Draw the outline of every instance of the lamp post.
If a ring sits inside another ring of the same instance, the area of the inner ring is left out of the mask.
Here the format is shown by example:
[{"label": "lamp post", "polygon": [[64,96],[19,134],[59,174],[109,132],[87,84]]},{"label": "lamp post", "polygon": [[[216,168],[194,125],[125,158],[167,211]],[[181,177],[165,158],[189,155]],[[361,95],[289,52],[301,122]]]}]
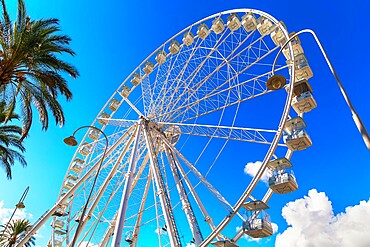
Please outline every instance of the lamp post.
[{"label": "lamp post", "polygon": [[93,129],[99,132],[104,136],[106,143],[103,155],[101,159],[100,158],[100,163],[96,174],[89,194],[80,217],[80,221],[78,223],[74,237],[71,243],[70,247],[74,247],[81,230],[81,226],[84,220],[84,217],[93,191],[103,163],[104,158],[105,158],[108,146],[108,139],[106,135],[103,131],[98,128],[94,126],[82,126],[78,128],[73,132],[72,136],[65,138],[64,141],[67,145],[72,146],[76,146],[78,143],[74,137],[76,133],[80,130],[84,128]]},{"label": "lamp post", "polygon": [[24,198],[25,199],[27,195],[29,190],[29,186],[27,186],[21,197],[19,201],[15,206],[15,208],[12,214],[4,228],[2,232],[3,233],[5,232],[8,226],[15,214],[18,209],[22,209],[25,208],[24,202]]},{"label": "lamp post", "polygon": [[326,62],[329,67],[331,72],[335,78],[339,88],[352,114],[352,117],[359,131],[362,136],[364,143],[370,152],[370,138],[368,133],[364,125],[352,104],[340,80],[338,75],[335,70],[331,62],[328,57],[328,56],[316,34],[313,30],[309,29],[305,29],[296,33],[290,37],[280,49],[275,58],[272,68],[272,74],[273,76],[269,79],[268,83],[279,86],[281,84],[285,85],[285,79],[280,75],[274,75],[275,67],[278,58],[282,51],[287,45],[291,41],[300,34],[305,33],[310,33],[314,38],[316,42],[319,47],[321,52],[324,57]]}]

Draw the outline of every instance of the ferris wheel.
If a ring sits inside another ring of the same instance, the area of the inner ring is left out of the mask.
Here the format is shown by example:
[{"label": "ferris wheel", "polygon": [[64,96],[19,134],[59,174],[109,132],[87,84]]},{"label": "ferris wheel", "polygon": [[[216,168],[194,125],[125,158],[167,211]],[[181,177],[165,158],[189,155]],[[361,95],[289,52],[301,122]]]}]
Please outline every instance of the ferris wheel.
[{"label": "ferris wheel", "polygon": [[[52,235],[49,245],[54,247],[75,246],[238,246],[237,241],[245,234],[254,238],[268,237],[273,234],[273,228],[267,213],[268,201],[273,193],[282,194],[291,192],[298,188],[295,176],[289,171],[292,165],[289,160],[293,151],[303,150],[312,144],[306,130],[303,114],[317,107],[308,80],[313,76],[299,39],[288,32],[283,22],[262,11],[251,9],[236,9],[215,14],[196,22],[170,38],[144,60],[120,85],[100,111],[78,147],[67,170],[57,204],[34,224],[33,232],[51,217]],[[257,167],[253,177],[245,176],[244,171],[248,163]]]}]

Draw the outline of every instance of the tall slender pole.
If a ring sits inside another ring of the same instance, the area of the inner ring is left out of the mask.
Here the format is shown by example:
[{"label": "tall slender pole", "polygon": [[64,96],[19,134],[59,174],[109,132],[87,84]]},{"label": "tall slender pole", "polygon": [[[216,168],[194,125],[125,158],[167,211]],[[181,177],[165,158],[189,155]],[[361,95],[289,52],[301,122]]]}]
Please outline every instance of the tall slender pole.
[{"label": "tall slender pole", "polygon": [[7,228],[15,214],[18,209],[21,209],[25,207],[23,202],[27,195],[29,190],[29,186],[27,186],[21,197],[19,201],[16,205],[14,210],[11,216],[7,222],[7,223],[4,228],[2,232],[2,235],[6,230]]},{"label": "tall slender pole", "polygon": [[77,226],[74,237],[70,245],[70,247],[74,247],[78,237],[82,229],[82,222],[84,222],[84,217],[91,197],[100,171],[103,163],[103,161],[106,155],[109,143],[108,138],[104,132],[98,128],[94,126],[81,126],[75,130],[72,136],[67,138],[64,140],[67,145],[76,145],[77,143],[76,144],[67,141],[75,141],[74,135],[80,130],[84,128],[93,129],[101,133],[104,137],[106,142],[105,147],[102,158],[101,158],[99,166],[96,174],[93,181],[88,197],[80,217],[80,220]]},{"label": "tall slender pole", "polygon": [[289,42],[299,35],[303,33],[310,33],[314,38],[316,42],[319,47],[321,52],[324,57],[326,62],[336,81],[344,99],[345,99],[346,103],[350,110],[354,121],[356,126],[360,133],[366,146],[370,152],[370,138],[365,126],[357,113],[350,100],[340,80],[338,75],[335,70],[328,56],[316,34],[313,30],[309,29],[305,29],[296,33],[290,37],[286,43],[282,46],[277,55],[275,58],[272,68],[272,74],[274,74],[275,67],[278,57]]},{"label": "tall slender pole", "polygon": [[203,241],[203,237],[197,220],[194,213],[187,195],[185,189],[184,185],[180,177],[180,173],[176,166],[175,162],[174,155],[165,144],[165,149],[166,155],[170,165],[171,171],[173,175],[178,192],[182,206],[182,208],[185,214],[193,236],[196,244],[198,245]]},{"label": "tall slender pole", "polygon": [[140,138],[140,134],[143,121],[144,120],[140,120],[135,134],[134,146],[131,155],[128,169],[126,175],[126,180],[125,182],[119,209],[115,228],[112,242],[111,247],[117,247],[121,246],[122,235],[122,231],[123,231],[126,212],[128,204],[128,201],[130,194],[132,180],[136,169],[137,160],[136,159],[137,155],[138,143]]}]

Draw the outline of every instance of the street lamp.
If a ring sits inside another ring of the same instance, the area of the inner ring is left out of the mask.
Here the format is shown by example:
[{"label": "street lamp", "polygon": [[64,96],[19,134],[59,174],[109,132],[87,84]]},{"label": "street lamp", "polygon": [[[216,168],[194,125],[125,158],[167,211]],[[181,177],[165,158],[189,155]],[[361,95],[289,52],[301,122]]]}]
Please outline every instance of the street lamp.
[{"label": "street lamp", "polygon": [[13,217],[18,209],[22,209],[25,208],[24,202],[24,198],[25,199],[27,195],[29,190],[29,186],[27,186],[21,197],[19,201],[15,206],[16,206],[12,214],[4,228],[2,232],[4,233],[6,230]]},{"label": "street lamp", "polygon": [[78,223],[75,234],[70,246],[74,247],[81,230],[81,225],[83,224],[84,218],[89,202],[90,199],[95,185],[100,171],[103,163],[104,158],[105,158],[108,146],[108,139],[106,135],[103,131],[98,128],[94,126],[81,126],[74,131],[72,135],[64,139],[64,143],[68,145],[69,146],[75,146],[79,143],[76,140],[75,135],[78,131],[84,128],[93,129],[99,132],[104,136],[106,143],[103,155],[101,159],[100,158],[100,163],[96,174],[89,194]]},{"label": "street lamp", "polygon": [[287,45],[291,41],[300,34],[305,33],[309,33],[313,36],[323,55],[328,66],[329,66],[330,70],[335,78],[342,94],[352,114],[352,117],[363,139],[368,150],[370,151],[370,138],[366,129],[358,114],[356,112],[337,74],[330,60],[329,59],[327,54],[318,38],[316,34],[313,30],[309,29],[305,29],[296,33],[289,38],[281,48],[277,54],[274,61],[272,68],[272,74],[273,76],[269,79],[267,84],[273,84],[272,88],[273,87],[279,88],[279,85],[283,83],[286,84],[282,80],[281,75],[275,75],[274,73],[277,60],[282,51]]}]

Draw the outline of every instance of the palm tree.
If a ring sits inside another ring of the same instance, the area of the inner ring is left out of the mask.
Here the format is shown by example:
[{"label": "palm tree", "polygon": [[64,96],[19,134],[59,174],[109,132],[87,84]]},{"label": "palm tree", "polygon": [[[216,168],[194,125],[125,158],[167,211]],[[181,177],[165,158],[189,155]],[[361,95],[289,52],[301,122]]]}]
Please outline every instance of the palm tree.
[{"label": "palm tree", "polygon": [[61,106],[57,99],[58,95],[62,95],[68,100],[72,99],[72,94],[63,75],[69,75],[76,78],[79,74],[75,67],[59,58],[58,55],[68,54],[75,55],[74,51],[69,47],[70,37],[60,34],[59,20],[54,18],[49,19],[31,20],[27,14],[23,0],[18,0],[18,8],[16,21],[13,24],[10,19],[6,7],[5,0],[1,0],[3,17],[0,21],[0,45],[2,50],[0,50],[0,100],[7,102],[7,108],[11,113],[17,105],[20,110],[21,119],[23,126],[22,140],[26,137],[32,124],[32,119],[33,109],[37,109],[43,130],[47,130],[49,119],[49,110],[56,121],[56,124],[63,125],[65,121],[64,114]]},{"label": "palm tree", "polygon": [[[22,239],[25,234],[30,230],[32,226],[28,220],[22,219],[16,219],[18,220],[14,220],[8,224],[6,229],[1,229],[0,236],[0,246],[7,247],[11,247],[15,246],[18,240]],[[35,237],[31,237],[24,245],[26,247],[31,247],[31,245],[35,245]]]},{"label": "palm tree", "polygon": [[[0,164],[4,169],[6,173],[8,179],[12,178],[11,168],[14,164],[17,159],[22,166],[26,166],[26,162],[23,155],[19,152],[24,152],[25,150],[20,139],[22,133],[22,129],[18,126],[14,125],[4,124],[6,117],[10,120],[14,119],[18,119],[17,115],[13,113],[7,113],[4,108],[6,105],[3,101],[0,104]],[[16,150],[10,148],[15,146]]]}]

